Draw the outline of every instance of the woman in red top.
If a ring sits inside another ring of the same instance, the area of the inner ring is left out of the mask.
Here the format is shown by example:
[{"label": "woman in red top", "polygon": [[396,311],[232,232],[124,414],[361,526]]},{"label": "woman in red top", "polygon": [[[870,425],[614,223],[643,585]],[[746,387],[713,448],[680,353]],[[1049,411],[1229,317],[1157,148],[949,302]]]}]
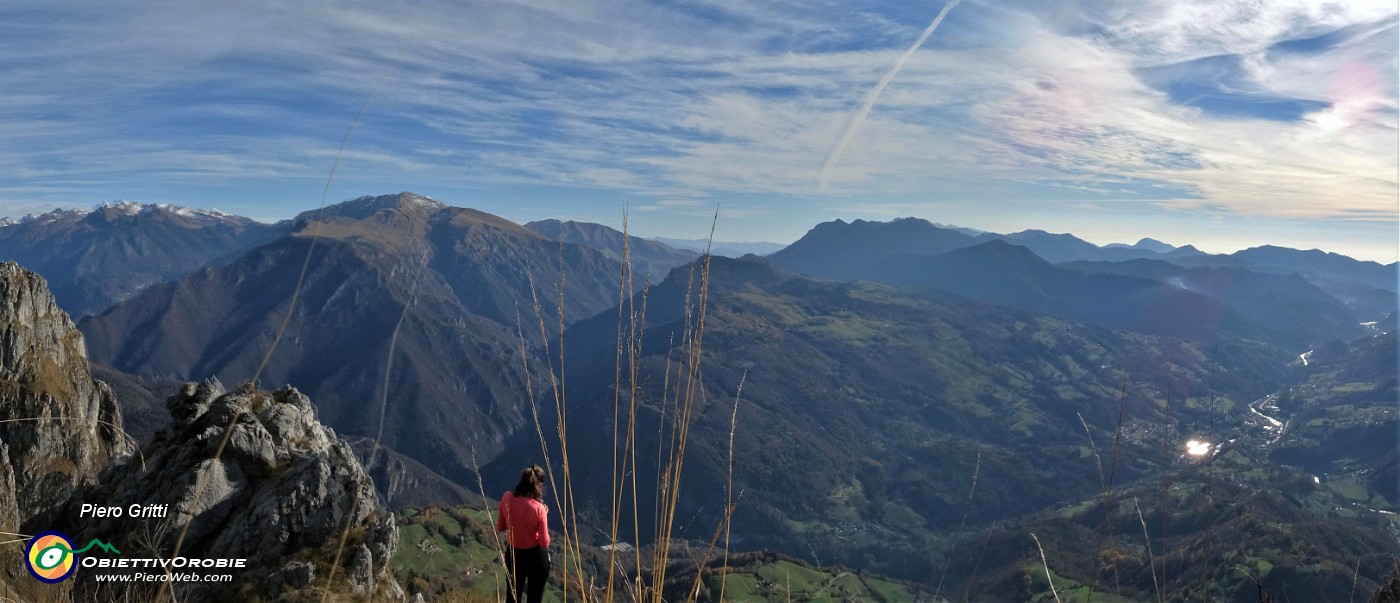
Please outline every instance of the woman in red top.
[{"label": "woman in red top", "polygon": [[508,576],[508,603],[518,603],[524,594],[528,603],[539,603],[542,599],[546,581],[550,570],[549,549],[550,540],[547,525],[548,508],[541,502],[544,485],[544,470],[536,464],[525,469],[513,491],[504,493],[501,499],[496,529],[507,533],[509,548],[506,557],[506,565]]}]

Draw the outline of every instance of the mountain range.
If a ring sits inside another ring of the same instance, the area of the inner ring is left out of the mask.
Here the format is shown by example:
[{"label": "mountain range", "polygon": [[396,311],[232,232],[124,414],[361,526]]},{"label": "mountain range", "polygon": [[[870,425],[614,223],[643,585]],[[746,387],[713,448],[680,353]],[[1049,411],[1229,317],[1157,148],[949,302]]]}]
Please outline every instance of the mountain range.
[{"label": "mountain range", "polygon": [[1333,254],[1269,248],[1248,249],[1228,256],[1206,255],[1186,246],[1158,254],[1159,246],[1100,248],[1074,237],[1030,231],[1008,235],[985,234],[974,237],[908,217],[890,222],[837,221],[821,224],[786,249],[769,256],[776,264],[814,277],[845,281],[866,280],[900,285],[921,284],[992,303],[1148,333],[1197,339],[1258,339],[1302,350],[1330,339],[1350,339],[1361,335],[1363,322],[1378,321],[1395,310],[1396,266],[1361,262]]},{"label": "mountain range", "polygon": [[199,210],[170,205],[144,205],[128,202],[106,204],[91,210],[60,210],[0,224],[0,257],[19,263],[44,275],[61,307],[78,318],[100,312],[152,284],[170,281],[209,265],[223,263],[285,231],[285,225],[269,225],[214,210]]},{"label": "mountain range", "polygon": [[[201,379],[212,375],[228,383],[242,383],[259,374],[261,383],[298,383],[317,401],[324,421],[346,433],[375,436],[382,404],[394,411],[384,414],[383,443],[457,479],[470,482],[476,457],[482,464],[499,452],[505,436],[523,428],[528,419],[520,358],[521,334],[530,342],[556,333],[563,322],[589,316],[617,303],[619,266],[594,249],[552,241],[500,218],[408,194],[359,199],[297,218],[295,230],[225,265],[207,268],[176,282],[149,287],[132,300],[81,323],[94,361],[147,378]],[[303,283],[297,304],[282,328],[299,277]],[[299,272],[310,254],[304,278]]]},{"label": "mountain range", "polygon": [[[354,198],[272,225],[160,206],[113,205],[90,212],[57,212],[0,228],[54,286],[80,290],[97,268],[113,285],[72,303],[92,311],[78,323],[98,376],[112,383],[132,430],[157,437],[173,380],[295,387],[312,402],[316,417],[349,438],[386,498],[403,506],[473,502],[479,478],[495,492],[528,462],[561,462],[560,432],[569,440],[575,498],[591,544],[604,544],[615,460],[630,453],[640,516],[620,536],[638,545],[659,541],[654,493],[679,484],[674,538],[708,540],[723,520],[729,491],[743,492],[731,526],[736,545],[924,581],[954,559],[976,560],[983,537],[1002,548],[955,584],[1015,598],[1049,591],[1020,591],[1026,529],[1064,536],[1049,546],[1051,557],[1086,588],[1098,579],[1099,560],[1065,556],[1096,533],[1107,482],[1140,494],[1169,479],[1194,493],[1220,480],[1210,514],[1325,470],[1384,489],[1395,458],[1361,454],[1345,445],[1358,432],[1370,441],[1397,420],[1373,403],[1343,420],[1331,410],[1355,402],[1346,391],[1393,392],[1393,373],[1337,374],[1336,358],[1377,367],[1375,336],[1394,328],[1395,268],[1317,252],[1263,248],[1216,256],[1155,242],[1099,247],[1068,235],[1031,231],[1002,235],[943,227],[919,220],[827,222],[771,256],[706,257],[590,224],[546,220],[522,226],[493,215],[405,193]],[[1400,498],[1379,494],[1345,518],[1321,511],[1349,489],[1338,485],[1265,501],[1257,521],[1313,522],[1341,535],[1371,525]],[[1231,444],[1240,454],[1205,468],[1182,450],[1188,436]],[[164,236],[183,244],[210,236],[206,249],[166,272]],[[686,468],[673,483],[657,475],[686,424]],[[1182,525],[1161,534],[1179,544],[1202,534],[1186,526],[1186,500],[1158,516]],[[1224,547],[1180,563],[1229,563],[1241,549]],[[694,405],[683,412],[675,400],[694,361]],[[1303,423],[1277,434],[1263,417],[1287,411]],[[1286,559],[1283,542],[1267,538],[1255,557]],[[1381,583],[1378,561],[1366,556],[1365,587]],[[1363,550],[1327,543],[1316,554],[1350,555]],[[614,415],[614,403],[636,399],[636,415]],[[621,261],[624,242],[637,274],[629,283]],[[74,250],[107,249],[101,264]],[[636,381],[617,364],[635,360]],[[1323,450],[1315,466],[1298,459]],[[1183,581],[1172,593],[1197,592]]]},{"label": "mountain range", "polygon": [[544,220],[527,223],[525,227],[547,238],[591,248],[603,252],[606,257],[620,263],[630,260],[633,270],[655,282],[660,282],[672,268],[689,263],[700,254],[693,251],[678,249],[659,242],[628,235],[603,225],[570,221]]},{"label": "mountain range", "polygon": [[683,239],[660,237],[650,239],[676,249],[702,253],[708,249],[713,255],[719,255],[729,257],[739,257],[750,254],[765,255],[775,252],[785,247],[782,243],[759,242],[711,241],[707,239]]}]

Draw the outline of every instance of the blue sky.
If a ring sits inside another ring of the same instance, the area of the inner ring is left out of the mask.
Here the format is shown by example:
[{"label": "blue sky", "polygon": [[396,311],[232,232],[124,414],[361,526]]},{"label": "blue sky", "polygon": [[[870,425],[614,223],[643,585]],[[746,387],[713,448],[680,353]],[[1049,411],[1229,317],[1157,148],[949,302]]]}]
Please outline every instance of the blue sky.
[{"label": "blue sky", "polygon": [[624,203],[639,235],[702,237],[717,205],[720,240],[792,241],[820,220],[909,216],[1002,232],[1033,228],[1074,233],[1097,243],[1131,242],[1145,236],[1220,252],[1271,243],[1394,262],[1398,240],[1397,17],[1395,2],[963,0],[912,54],[908,52],[945,5],[940,2],[644,0],[273,3],[8,2],[0,10],[0,216],[123,199],[211,207],[272,221],[316,206],[340,142],[361,106],[367,108],[347,147],[330,199],[408,190],[522,221],[551,217],[619,224]]}]

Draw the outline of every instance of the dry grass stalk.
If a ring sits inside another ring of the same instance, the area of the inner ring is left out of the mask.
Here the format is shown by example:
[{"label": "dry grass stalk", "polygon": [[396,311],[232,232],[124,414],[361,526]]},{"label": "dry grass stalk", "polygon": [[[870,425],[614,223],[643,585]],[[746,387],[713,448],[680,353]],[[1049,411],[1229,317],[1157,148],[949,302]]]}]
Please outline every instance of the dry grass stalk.
[{"label": "dry grass stalk", "polygon": [[[1054,584],[1042,546],[1037,536],[1033,532],[1029,534],[1035,542],[1041,558],[1043,568],[1053,596],[1058,603],[1060,602],[1060,598]],[[1092,594],[1092,590],[1089,592]]]}]

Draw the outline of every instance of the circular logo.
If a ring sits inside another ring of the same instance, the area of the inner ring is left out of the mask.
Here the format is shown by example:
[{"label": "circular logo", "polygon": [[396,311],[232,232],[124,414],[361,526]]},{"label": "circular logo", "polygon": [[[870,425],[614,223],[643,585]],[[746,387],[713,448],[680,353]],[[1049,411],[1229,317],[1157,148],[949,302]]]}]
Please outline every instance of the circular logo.
[{"label": "circular logo", "polygon": [[73,550],[73,543],[69,537],[57,531],[47,531],[35,535],[30,541],[26,550],[26,566],[35,578],[46,583],[58,583],[70,577],[76,568],[76,560]]}]

